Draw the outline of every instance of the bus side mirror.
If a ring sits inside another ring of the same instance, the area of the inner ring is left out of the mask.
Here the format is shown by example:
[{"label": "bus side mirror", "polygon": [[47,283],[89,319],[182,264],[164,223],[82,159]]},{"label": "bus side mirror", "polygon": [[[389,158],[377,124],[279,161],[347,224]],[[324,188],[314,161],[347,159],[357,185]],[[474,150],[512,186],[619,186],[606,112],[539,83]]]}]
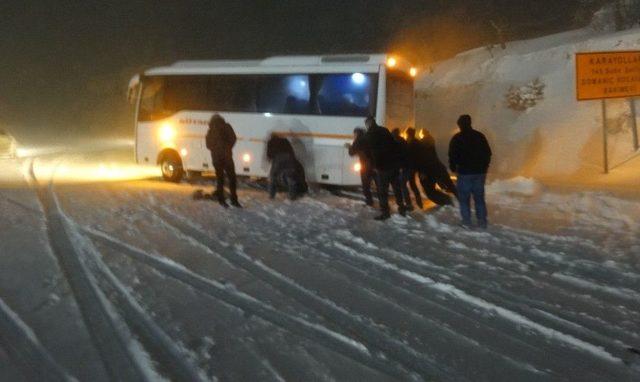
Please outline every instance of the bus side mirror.
[{"label": "bus side mirror", "polygon": [[134,75],[136,76],[132,77],[130,81],[128,86],[127,97],[128,102],[132,105],[135,104],[137,97],[140,85],[141,85],[141,80],[140,75]]}]

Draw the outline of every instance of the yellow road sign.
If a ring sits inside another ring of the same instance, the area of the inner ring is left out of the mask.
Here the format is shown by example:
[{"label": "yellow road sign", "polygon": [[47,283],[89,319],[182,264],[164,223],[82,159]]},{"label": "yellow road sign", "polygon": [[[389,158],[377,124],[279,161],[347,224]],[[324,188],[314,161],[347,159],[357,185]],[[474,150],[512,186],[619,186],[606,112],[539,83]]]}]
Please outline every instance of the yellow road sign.
[{"label": "yellow road sign", "polygon": [[577,100],[592,100],[612,98],[627,98],[640,96],[640,51],[616,51],[614,52],[593,52],[576,54],[576,76]]}]

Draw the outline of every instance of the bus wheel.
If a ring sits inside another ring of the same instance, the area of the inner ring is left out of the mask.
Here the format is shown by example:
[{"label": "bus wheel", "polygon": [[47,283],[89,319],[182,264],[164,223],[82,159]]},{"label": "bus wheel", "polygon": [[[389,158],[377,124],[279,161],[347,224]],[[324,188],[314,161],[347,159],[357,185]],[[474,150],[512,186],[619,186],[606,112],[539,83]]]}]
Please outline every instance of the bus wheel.
[{"label": "bus wheel", "polygon": [[161,160],[160,164],[162,175],[164,180],[177,183],[181,181],[184,175],[184,172],[181,160],[177,155],[167,155]]}]

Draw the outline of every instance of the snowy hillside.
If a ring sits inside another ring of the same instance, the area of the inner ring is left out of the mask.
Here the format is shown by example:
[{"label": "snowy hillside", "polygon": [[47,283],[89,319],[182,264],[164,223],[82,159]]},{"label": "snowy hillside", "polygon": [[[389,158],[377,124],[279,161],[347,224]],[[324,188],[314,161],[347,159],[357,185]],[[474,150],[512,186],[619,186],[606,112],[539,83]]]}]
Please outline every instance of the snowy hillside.
[{"label": "snowy hillside", "polygon": [[575,52],[629,50],[640,49],[640,29],[634,29],[616,33],[594,31],[592,27],[536,39],[509,43],[506,49],[483,47],[460,54],[452,59],[434,65],[417,83],[417,125],[431,130],[438,141],[440,155],[446,157],[448,140],[456,130],[455,122],[459,114],[468,113],[473,116],[476,128],[485,132],[493,145],[495,156],[493,172],[499,176],[518,175],[532,176],[536,178],[616,185],[640,184],[640,177],[635,175],[640,168],[640,161],[635,155],[632,142],[630,108],[627,100],[607,100],[610,145],[609,152],[614,169],[609,177],[602,175],[602,122],[600,101],[577,102],[575,91]]}]

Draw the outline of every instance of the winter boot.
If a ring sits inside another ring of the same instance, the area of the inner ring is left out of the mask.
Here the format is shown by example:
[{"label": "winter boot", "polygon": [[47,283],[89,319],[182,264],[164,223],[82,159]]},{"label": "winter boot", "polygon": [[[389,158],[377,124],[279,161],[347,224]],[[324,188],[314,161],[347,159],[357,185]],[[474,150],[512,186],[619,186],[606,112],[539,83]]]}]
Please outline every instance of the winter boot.
[{"label": "winter boot", "polygon": [[225,208],[229,208],[229,206],[225,200],[224,198],[217,198],[218,203],[223,207]]}]

